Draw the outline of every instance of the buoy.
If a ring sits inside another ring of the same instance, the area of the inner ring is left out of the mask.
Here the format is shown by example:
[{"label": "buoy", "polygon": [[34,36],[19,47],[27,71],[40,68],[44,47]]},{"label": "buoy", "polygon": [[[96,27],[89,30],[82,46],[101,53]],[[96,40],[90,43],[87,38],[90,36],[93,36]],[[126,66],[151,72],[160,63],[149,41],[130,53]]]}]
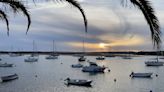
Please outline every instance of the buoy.
[{"label": "buoy", "polygon": [[114,82],[116,82],[117,81],[115,77]]},{"label": "buoy", "polygon": [[110,69],[108,69],[108,72],[110,72]]},{"label": "buoy", "polygon": [[156,74],[156,77],[158,77],[158,74]]},{"label": "buoy", "polygon": [[152,90],[149,91],[152,92]]}]

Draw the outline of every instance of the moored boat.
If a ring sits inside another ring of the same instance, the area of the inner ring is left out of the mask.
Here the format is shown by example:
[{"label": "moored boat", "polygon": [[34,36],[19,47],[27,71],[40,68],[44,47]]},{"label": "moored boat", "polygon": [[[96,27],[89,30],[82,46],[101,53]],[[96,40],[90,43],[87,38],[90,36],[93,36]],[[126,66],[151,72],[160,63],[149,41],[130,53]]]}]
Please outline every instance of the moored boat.
[{"label": "moored boat", "polygon": [[132,77],[133,79],[133,77],[146,78],[150,78],[151,77],[153,73],[136,73],[132,72],[130,75],[130,77]]},{"label": "moored boat", "polygon": [[53,46],[52,50],[53,48],[53,53],[49,54],[51,55],[46,56],[46,59],[58,59],[59,54],[56,53],[56,45],[54,39],[53,41]]},{"label": "moored boat", "polygon": [[34,56],[29,56],[28,58],[23,61],[28,62],[37,62],[38,60],[38,58]]},{"label": "moored boat", "polygon": [[12,64],[4,63],[0,63],[0,67],[12,67],[14,65]]},{"label": "moored boat", "polygon": [[3,76],[1,77],[1,81],[4,82],[12,81],[13,80],[18,79],[18,75],[16,74],[11,74],[13,75]]},{"label": "moored boat", "polygon": [[104,73],[104,70],[107,68],[103,66],[99,66],[94,62],[89,62],[90,65],[88,66],[84,66],[82,69],[83,72],[98,73]]},{"label": "moored boat", "polygon": [[58,59],[58,56],[60,55],[50,55],[45,58],[47,59]]},{"label": "moored boat", "polygon": [[92,80],[88,80],[78,79],[72,79],[68,78],[64,81],[67,81],[67,85],[71,85],[84,86],[91,86]]},{"label": "moored boat", "polygon": [[84,66],[81,64],[74,64],[70,66],[73,68],[82,68]]},{"label": "moored boat", "polygon": [[97,60],[104,60],[106,58],[104,56],[100,56],[95,59]]},{"label": "moored boat", "polygon": [[83,56],[81,56],[78,60],[79,62],[83,62],[86,61],[86,58]]}]

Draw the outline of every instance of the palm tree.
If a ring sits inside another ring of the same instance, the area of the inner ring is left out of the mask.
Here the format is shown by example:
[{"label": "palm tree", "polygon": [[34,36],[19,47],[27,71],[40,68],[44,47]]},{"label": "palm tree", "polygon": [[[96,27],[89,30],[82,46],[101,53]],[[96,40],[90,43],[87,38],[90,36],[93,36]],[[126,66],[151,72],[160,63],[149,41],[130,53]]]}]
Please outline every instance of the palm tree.
[{"label": "palm tree", "polygon": [[[156,46],[158,50],[159,49],[161,44],[161,40],[160,33],[161,35],[160,27],[158,19],[155,14],[154,9],[151,4],[149,0],[130,0],[130,1],[133,5],[138,7],[142,12],[150,28],[152,40],[155,48]],[[22,0],[0,0],[0,3],[4,4],[11,7],[11,9],[15,12],[13,13],[23,12],[23,14],[27,17],[28,21],[27,31],[28,31],[31,23],[31,19],[29,14],[25,6],[21,1]],[[87,21],[84,11],[81,7],[79,3],[75,0],[44,0],[47,1],[66,1],[78,9],[81,13],[83,17],[84,21],[85,28],[85,32],[87,32]],[[7,16],[5,12],[2,8],[7,6],[2,5],[0,9],[0,18],[6,21],[8,31],[9,33],[9,24]],[[122,3],[127,3],[128,0],[121,0]],[[36,0],[32,0],[34,1]]]}]

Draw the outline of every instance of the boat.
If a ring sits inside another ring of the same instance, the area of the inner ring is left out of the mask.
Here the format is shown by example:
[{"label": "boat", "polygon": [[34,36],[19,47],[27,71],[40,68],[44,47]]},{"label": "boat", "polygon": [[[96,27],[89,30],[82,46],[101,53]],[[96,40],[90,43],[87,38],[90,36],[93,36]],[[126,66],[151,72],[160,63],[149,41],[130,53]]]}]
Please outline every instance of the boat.
[{"label": "boat", "polygon": [[12,64],[4,63],[0,63],[0,67],[12,67],[14,65]]},{"label": "boat", "polygon": [[[23,60],[26,62],[37,62],[38,60],[38,55],[33,53],[32,54],[27,58]],[[33,51],[34,53],[35,47],[34,49],[35,42],[33,40]]]},{"label": "boat", "polygon": [[136,73],[132,72],[130,75],[130,77],[132,77],[133,79],[133,77],[146,78],[150,78],[151,77],[153,73]]},{"label": "boat", "polygon": [[160,62],[158,58],[158,55],[156,59],[156,60],[147,61],[145,62],[146,66],[163,66],[164,64],[164,62]]},{"label": "boat", "polygon": [[144,63],[147,65],[145,66],[163,66],[164,64],[164,62],[154,61],[148,61]]},{"label": "boat", "polygon": [[84,41],[84,37],[83,40],[83,50],[82,48],[83,52],[78,60],[79,62],[83,62],[86,61],[85,54],[85,48]]},{"label": "boat", "polygon": [[[53,53],[47,56],[46,59],[58,59],[58,55],[59,56],[56,52],[55,54],[56,48],[55,41],[53,39]],[[55,48],[54,49],[54,47],[55,47]]]},{"label": "boat", "polygon": [[11,74],[13,75],[3,76],[1,77],[1,81],[4,82],[12,81],[13,80],[18,79],[18,75],[16,74]]},{"label": "boat", "polygon": [[95,59],[97,60],[104,60],[106,58],[104,56],[100,56]]},{"label": "boat", "polygon": [[67,85],[71,85],[84,86],[91,86],[92,80],[88,80],[78,79],[72,79],[68,78],[64,81],[67,81]]},{"label": "boat", "polygon": [[33,56],[29,56],[28,58],[23,61],[28,62],[37,62],[38,61],[38,57]]},{"label": "boat", "polygon": [[83,62],[86,61],[86,58],[83,56],[81,56],[78,60],[79,62]]},{"label": "boat", "polygon": [[47,56],[46,59],[58,59],[58,55],[52,55],[54,54]]},{"label": "boat", "polygon": [[13,53],[9,53],[10,58],[11,57],[15,57],[22,56],[22,54]]},{"label": "boat", "polygon": [[98,73],[104,73],[104,70],[107,68],[103,66],[99,66],[94,62],[89,62],[90,65],[88,66],[84,66],[82,69],[83,72]]},{"label": "boat", "polygon": [[74,64],[70,66],[73,68],[82,68],[84,66],[81,64]]}]

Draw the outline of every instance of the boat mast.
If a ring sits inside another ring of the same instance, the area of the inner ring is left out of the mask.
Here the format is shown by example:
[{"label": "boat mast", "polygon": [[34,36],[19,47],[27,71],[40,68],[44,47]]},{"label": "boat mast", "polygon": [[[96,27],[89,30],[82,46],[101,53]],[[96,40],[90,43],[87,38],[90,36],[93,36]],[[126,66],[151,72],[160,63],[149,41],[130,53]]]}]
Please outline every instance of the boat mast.
[{"label": "boat mast", "polygon": [[85,53],[85,37],[87,36],[86,31],[83,37],[83,56]]},{"label": "boat mast", "polygon": [[34,50],[35,41],[33,39],[33,53],[35,49]]}]

